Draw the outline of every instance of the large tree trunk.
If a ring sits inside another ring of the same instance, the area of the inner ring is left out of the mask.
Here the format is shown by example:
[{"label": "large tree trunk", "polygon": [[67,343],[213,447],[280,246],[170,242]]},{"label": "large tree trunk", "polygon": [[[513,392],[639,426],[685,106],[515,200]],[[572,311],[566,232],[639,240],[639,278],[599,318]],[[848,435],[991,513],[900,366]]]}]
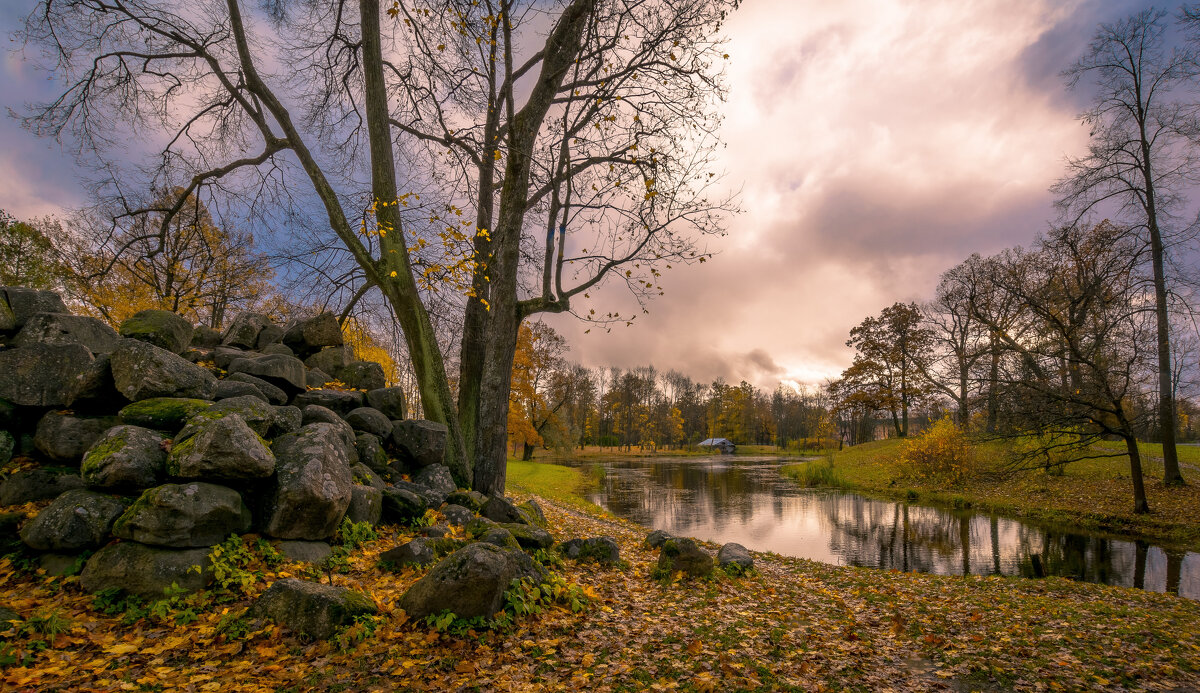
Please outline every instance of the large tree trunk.
[{"label": "large tree trunk", "polygon": [[381,49],[379,0],[360,0],[365,91],[365,107],[371,157],[372,190],[376,203],[377,222],[383,233],[380,238],[383,268],[380,285],[403,329],[419,390],[425,418],[447,425],[449,432],[446,449],[446,461],[457,483],[466,486],[471,478],[470,464],[464,450],[457,414],[444,368],[444,363],[429,316],[417,291],[403,239],[396,201],[395,161],[393,153]]},{"label": "large tree trunk", "polygon": [[1128,455],[1130,462],[1130,470],[1134,496],[1134,512],[1138,514],[1149,513],[1149,508],[1144,486],[1143,474],[1137,441],[1135,436],[1131,434],[1122,434],[1127,446]]}]

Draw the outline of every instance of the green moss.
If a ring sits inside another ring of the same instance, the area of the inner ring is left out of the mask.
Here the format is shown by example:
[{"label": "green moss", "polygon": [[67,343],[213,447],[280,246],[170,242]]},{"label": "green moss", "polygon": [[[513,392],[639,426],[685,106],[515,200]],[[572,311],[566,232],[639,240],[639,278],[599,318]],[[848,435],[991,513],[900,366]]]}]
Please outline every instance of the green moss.
[{"label": "green moss", "polygon": [[193,436],[173,446],[167,460],[166,467],[168,475],[174,476],[178,476],[180,472],[180,465],[179,460],[189,455],[195,444],[195,436]]},{"label": "green moss", "polygon": [[205,400],[182,398],[161,397],[148,399],[135,402],[123,408],[119,413],[121,420],[127,424],[166,430],[178,430],[190,419],[202,413],[213,404]]},{"label": "green moss", "polygon": [[124,449],[128,443],[126,437],[120,433],[108,433],[96,442],[88,451],[82,460],[81,473],[85,478],[99,470],[108,458]]}]

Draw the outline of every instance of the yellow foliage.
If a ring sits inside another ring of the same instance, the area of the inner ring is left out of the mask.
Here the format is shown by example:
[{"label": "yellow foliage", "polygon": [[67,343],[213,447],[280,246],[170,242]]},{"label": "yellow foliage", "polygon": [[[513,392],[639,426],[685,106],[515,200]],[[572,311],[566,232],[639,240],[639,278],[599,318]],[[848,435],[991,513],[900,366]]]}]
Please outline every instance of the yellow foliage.
[{"label": "yellow foliage", "polygon": [[386,381],[390,385],[396,384],[399,380],[399,370],[397,364],[388,350],[380,344],[367,328],[354,318],[350,316],[342,325],[343,338],[346,344],[352,347],[358,359],[377,363],[382,367]]},{"label": "yellow foliage", "polygon": [[939,483],[952,486],[962,484],[976,474],[977,458],[964,432],[947,416],[938,421],[920,436],[906,441],[899,463],[902,475],[906,478],[919,483]]}]

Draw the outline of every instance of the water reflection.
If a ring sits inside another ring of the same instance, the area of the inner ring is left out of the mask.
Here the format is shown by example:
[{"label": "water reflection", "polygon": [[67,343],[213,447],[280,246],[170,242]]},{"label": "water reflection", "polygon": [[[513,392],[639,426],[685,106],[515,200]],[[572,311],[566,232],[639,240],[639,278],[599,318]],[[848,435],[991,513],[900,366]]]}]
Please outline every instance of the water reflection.
[{"label": "water reflection", "polygon": [[602,478],[600,490],[589,498],[613,513],[652,528],[722,543],[733,541],[751,548],[831,563],[944,574],[1060,575],[1086,581],[1130,586],[1200,598],[1200,553],[1170,551],[1139,541],[1121,540],[975,513],[872,500],[850,493],[803,490],[779,475],[779,458],[718,458],[630,459],[602,463],[596,471]]}]

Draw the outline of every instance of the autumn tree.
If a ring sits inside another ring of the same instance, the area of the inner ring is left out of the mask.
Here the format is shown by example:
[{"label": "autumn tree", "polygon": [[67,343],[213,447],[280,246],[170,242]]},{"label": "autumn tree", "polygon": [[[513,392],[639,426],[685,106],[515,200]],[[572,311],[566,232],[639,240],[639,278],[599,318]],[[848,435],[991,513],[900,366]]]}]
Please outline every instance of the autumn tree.
[{"label": "autumn tree", "polygon": [[555,375],[565,369],[564,355],[568,348],[563,337],[544,322],[522,324],[513,364],[509,412],[507,425],[510,437],[515,445],[519,442],[522,447],[522,460],[530,460],[536,446],[543,444],[547,430],[552,424],[557,414],[567,402],[569,393],[560,386],[557,392],[553,392]]},{"label": "autumn tree", "polygon": [[[67,139],[100,166],[99,192],[118,219],[162,215],[146,237],[158,245],[192,194],[216,197],[267,221],[270,209],[318,208],[341,253],[357,267],[353,292],[376,291],[385,298],[403,332],[426,416],[449,426],[447,461],[458,482],[490,494],[503,492],[511,368],[522,320],[539,312],[566,312],[608,277],[625,283],[642,299],[659,292],[658,274],[672,263],[697,261],[705,256],[695,239],[719,231],[727,202],[707,198],[722,82],[721,21],[737,0],[572,0],[551,4],[507,0],[445,0],[419,5],[375,0],[267,3],[263,12],[248,11],[239,0],[205,0],[182,14],[164,0],[42,0],[23,30],[27,44],[43,48],[49,68],[66,85],[63,93],[25,121],[35,132]],[[426,301],[439,286],[465,292],[457,404]],[[123,170],[110,155],[128,145],[117,126],[136,126],[146,140],[166,142],[145,167]],[[134,193],[152,188],[183,188],[170,205],[158,206]]]},{"label": "autumn tree", "polygon": [[61,224],[53,219],[47,218],[30,222],[22,222],[0,209],[0,286],[24,286],[43,289],[60,288],[64,282],[66,274],[60,251],[53,243],[52,236],[62,234]]},{"label": "autumn tree", "polygon": [[950,398],[955,403],[957,423],[965,429],[970,422],[971,398],[976,386],[974,371],[976,364],[990,353],[986,331],[978,320],[971,314],[966,283],[970,281],[970,266],[966,263],[944,273],[936,289],[934,299],[920,307],[929,342],[928,359],[915,359],[914,364],[932,391]]},{"label": "autumn tree", "polygon": [[931,336],[927,328],[923,325],[919,308],[914,304],[896,303],[882,311],[878,317],[869,317],[852,329],[847,344],[856,350],[853,364],[841,375],[844,386],[859,393],[860,399],[876,409],[889,412],[897,436],[904,437],[908,432],[910,408],[926,394],[926,384],[920,376],[921,369],[927,369]]},{"label": "autumn tree", "polygon": [[1170,238],[1167,228],[1172,207],[1176,206],[1199,170],[1193,144],[1198,134],[1196,105],[1180,94],[1196,75],[1197,56],[1189,49],[1167,46],[1167,13],[1150,7],[1118,22],[1101,25],[1084,55],[1065,74],[1072,89],[1082,82],[1096,90],[1093,105],[1079,117],[1091,132],[1088,154],[1068,160],[1069,173],[1053,188],[1073,225],[1097,209],[1107,212],[1106,205],[1116,205],[1131,232],[1148,245],[1155,304],[1160,433],[1164,460],[1164,481],[1169,484],[1182,484],[1175,442],[1175,405],[1173,392],[1167,266]]}]

